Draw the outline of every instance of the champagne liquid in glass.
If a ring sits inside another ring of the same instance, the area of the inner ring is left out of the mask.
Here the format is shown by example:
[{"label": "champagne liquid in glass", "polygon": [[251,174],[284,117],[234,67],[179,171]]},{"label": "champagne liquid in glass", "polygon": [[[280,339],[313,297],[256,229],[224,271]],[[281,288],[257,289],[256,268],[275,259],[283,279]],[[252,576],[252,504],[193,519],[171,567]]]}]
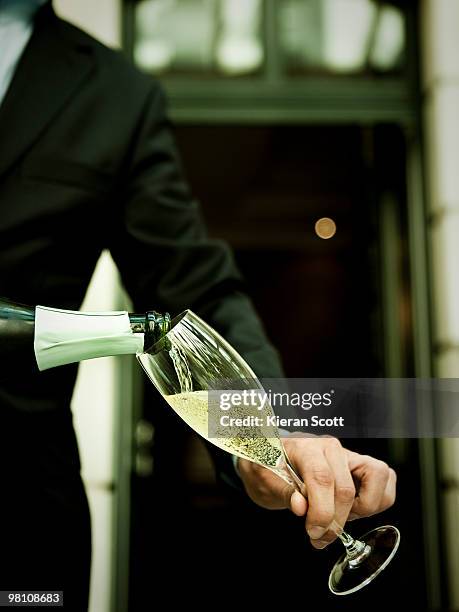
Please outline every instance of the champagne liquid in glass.
[{"label": "champagne liquid in glass", "polygon": [[[236,436],[218,437],[218,429],[216,437],[209,438],[208,427],[209,400],[208,391],[195,391],[166,396],[165,399],[178,415],[199,434],[221,448],[242,458],[250,460],[266,467],[275,468],[278,464],[283,452],[280,440],[275,429],[248,425],[236,428],[232,427],[232,430],[236,429]],[[240,414],[246,416],[255,409],[244,407]]]},{"label": "champagne liquid in glass", "polygon": [[[209,411],[209,404],[212,400],[207,390],[194,391],[190,369],[188,365],[185,352],[180,348],[180,342],[185,339],[180,337],[171,339],[170,354],[182,393],[166,396],[165,399],[178,415],[193,429],[204,438],[209,439],[208,425]],[[218,428],[216,434],[211,441],[224,450],[267,467],[275,468],[283,454],[283,448],[276,428],[246,425],[237,428],[234,436],[223,435],[218,438]],[[233,408],[233,416],[250,417],[262,417],[266,423],[266,416],[274,415],[271,407],[268,403],[262,406],[256,404],[240,408],[240,416],[237,409]],[[216,405],[214,414],[218,414],[220,407]],[[217,403],[217,397],[213,400]],[[232,427],[232,432],[236,428]]]}]

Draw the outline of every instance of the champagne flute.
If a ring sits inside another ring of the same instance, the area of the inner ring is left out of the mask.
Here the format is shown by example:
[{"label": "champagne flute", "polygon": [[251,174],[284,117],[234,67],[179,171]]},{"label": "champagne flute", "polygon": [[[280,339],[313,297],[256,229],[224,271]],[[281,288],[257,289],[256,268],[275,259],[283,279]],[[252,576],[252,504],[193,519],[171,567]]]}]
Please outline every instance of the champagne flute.
[{"label": "champagne flute", "polygon": [[[272,471],[306,497],[307,493],[304,484],[289,460],[276,427],[243,427],[238,431],[229,434],[223,430],[209,434],[209,411],[219,410],[217,389],[259,391],[264,394],[263,388],[250,367],[229,343],[192,311],[187,310],[173,320],[169,332],[145,351],[137,353],[137,358],[150,380],[177,414],[196,432],[211,443],[228,452],[256,463]],[[337,595],[346,595],[357,591],[367,585],[389,564],[399,547],[400,533],[396,527],[387,525],[372,530],[355,540],[334,520],[329,527],[338,537],[346,549],[331,571],[328,584],[331,592]],[[273,415],[271,406],[266,403],[262,405],[242,406],[238,408],[238,416],[254,416],[261,413],[264,417]]]}]

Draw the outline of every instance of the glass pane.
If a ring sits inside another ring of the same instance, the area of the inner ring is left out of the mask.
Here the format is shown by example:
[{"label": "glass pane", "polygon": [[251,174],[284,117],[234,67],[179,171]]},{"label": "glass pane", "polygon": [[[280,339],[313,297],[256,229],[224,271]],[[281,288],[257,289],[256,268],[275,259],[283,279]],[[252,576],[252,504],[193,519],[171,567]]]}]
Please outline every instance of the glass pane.
[{"label": "glass pane", "polygon": [[284,0],[279,5],[280,38],[283,60],[288,74],[321,73],[346,74],[390,73],[398,71],[403,67],[405,40],[405,30],[404,15],[401,9],[388,2],[378,2],[371,0]]},{"label": "glass pane", "polygon": [[134,57],[137,64],[144,69],[157,73],[200,74],[220,74],[234,76],[256,73],[262,68],[264,57],[264,46],[261,33],[262,27],[263,0],[144,0],[136,5],[135,14]]}]

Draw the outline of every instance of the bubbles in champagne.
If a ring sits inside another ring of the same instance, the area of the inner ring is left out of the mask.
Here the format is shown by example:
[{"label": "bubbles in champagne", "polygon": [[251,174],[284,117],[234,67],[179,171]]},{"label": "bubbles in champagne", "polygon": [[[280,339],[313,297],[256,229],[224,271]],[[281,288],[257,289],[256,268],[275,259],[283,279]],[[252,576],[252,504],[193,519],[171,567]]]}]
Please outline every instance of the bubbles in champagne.
[{"label": "bubbles in champagne", "polygon": [[[199,434],[217,446],[228,452],[257,463],[266,467],[275,468],[283,454],[282,446],[276,429],[270,427],[267,433],[263,428],[246,426],[238,428],[237,435],[208,438],[209,395],[207,391],[195,391],[166,396],[165,399],[178,415],[192,428]],[[247,414],[248,409],[244,408],[243,415]],[[230,429],[234,433],[234,426]]]}]

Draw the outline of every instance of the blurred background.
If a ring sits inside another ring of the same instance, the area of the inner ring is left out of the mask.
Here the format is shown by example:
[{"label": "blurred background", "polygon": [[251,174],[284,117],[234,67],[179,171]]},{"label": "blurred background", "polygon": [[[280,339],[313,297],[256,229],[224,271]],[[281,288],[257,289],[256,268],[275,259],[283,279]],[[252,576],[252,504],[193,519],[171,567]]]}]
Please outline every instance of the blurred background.
[{"label": "blurred background", "polygon": [[[269,336],[281,351],[288,377],[457,377],[459,372],[459,52],[459,0],[98,0],[54,0],[55,11],[109,45],[121,48],[139,68],[160,78],[165,87],[186,174],[202,206],[211,234],[226,239],[233,247]],[[363,593],[337,603],[327,592],[326,576],[339,551],[338,544],[325,552],[312,551],[303,535],[303,524],[287,513],[261,511],[236,494],[216,486],[213,467],[201,442],[176,419],[144,381],[132,358],[111,358],[82,363],[73,402],[93,523],[92,612],[124,612],[150,609],[162,594],[171,604],[185,594],[196,601],[230,599],[247,579],[253,603],[272,602],[277,595],[286,603],[293,594],[312,609],[381,609],[407,594],[414,610],[459,610],[459,441],[453,440],[348,441],[354,449],[384,458],[397,469],[400,492],[396,506],[384,515],[384,522],[398,524],[403,534],[400,554],[392,567]],[[82,308],[104,310],[130,307],[109,255],[103,253]],[[382,523],[378,516],[351,527],[354,534]],[[279,326],[280,315],[289,323]]]}]

